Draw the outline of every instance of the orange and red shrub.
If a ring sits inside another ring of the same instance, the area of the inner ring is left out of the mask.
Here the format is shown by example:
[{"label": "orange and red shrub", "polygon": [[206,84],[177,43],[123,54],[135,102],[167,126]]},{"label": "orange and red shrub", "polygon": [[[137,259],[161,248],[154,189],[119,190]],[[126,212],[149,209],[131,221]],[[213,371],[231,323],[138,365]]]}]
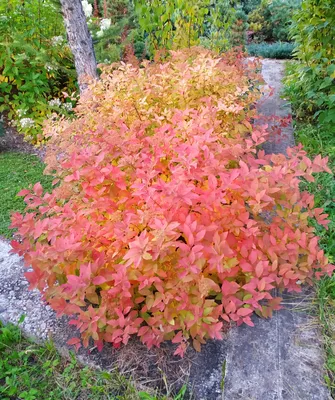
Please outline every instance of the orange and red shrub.
[{"label": "orange and red shrub", "polygon": [[[288,155],[266,155],[258,147],[267,139],[265,127],[252,127],[250,121],[256,117],[254,107],[258,94],[253,88],[256,75],[238,59],[232,64],[230,55],[219,59],[206,50],[192,49],[173,53],[165,64],[147,63],[140,68],[122,65],[112,71],[105,69],[99,82],[89,88],[77,109],[77,120],[50,122],[46,129],[52,135],[46,170],[55,177],[55,187],[51,194],[45,193],[39,183],[31,190],[23,190],[28,211],[25,215],[13,214],[13,225],[22,241],[13,243],[14,248],[34,270],[26,273],[31,288],[37,287],[56,312],[73,316],[72,322],[81,332],[84,345],[92,338],[100,349],[104,340],[117,347],[127,343],[131,335],[137,335],[149,347],[170,339],[179,345],[175,354],[183,355],[190,337],[196,349],[208,338],[221,338],[222,321],[252,324],[251,316],[254,311],[268,318],[281,300],[272,296],[272,288],[300,291],[301,284],[332,271],[309,224],[309,218],[315,218],[319,224],[327,225],[326,215],[314,207],[312,195],[299,191],[299,179],[313,179],[312,173],[327,170],[326,161],[319,156],[311,161],[300,147],[288,151]],[[70,343],[79,346],[79,339],[73,339]]]}]

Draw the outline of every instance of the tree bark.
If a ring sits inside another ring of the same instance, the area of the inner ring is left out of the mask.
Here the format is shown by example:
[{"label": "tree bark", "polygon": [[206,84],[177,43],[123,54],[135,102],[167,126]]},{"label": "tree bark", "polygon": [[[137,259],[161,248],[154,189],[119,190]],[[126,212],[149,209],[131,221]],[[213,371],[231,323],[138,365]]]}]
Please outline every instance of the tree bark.
[{"label": "tree bark", "polygon": [[63,16],[69,44],[74,57],[76,72],[77,72],[79,88],[81,93],[87,88],[88,82],[93,80],[98,79],[96,59],[94,51],[92,38],[88,30],[86,19],[82,6],[81,0],[60,0],[61,3]]}]

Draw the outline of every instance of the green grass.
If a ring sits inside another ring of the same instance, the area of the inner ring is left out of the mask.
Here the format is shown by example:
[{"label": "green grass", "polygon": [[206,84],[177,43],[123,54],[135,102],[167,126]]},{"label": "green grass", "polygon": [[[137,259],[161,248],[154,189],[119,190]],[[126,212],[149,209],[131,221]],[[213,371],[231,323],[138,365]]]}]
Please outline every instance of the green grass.
[{"label": "green grass", "polygon": [[0,235],[10,238],[12,236],[12,232],[8,227],[10,223],[10,216],[12,211],[23,211],[25,207],[22,197],[16,197],[17,193],[22,189],[27,188],[33,183],[40,182],[46,190],[50,190],[52,181],[51,177],[43,175],[44,165],[36,156],[17,153],[5,153],[0,153],[0,201],[1,205],[0,210]]},{"label": "green grass", "polygon": [[[1,400],[12,399],[27,399],[31,400],[40,399],[50,400],[71,399],[137,399],[136,392],[132,386],[125,379],[121,379],[119,375],[93,371],[86,367],[80,367],[73,356],[70,360],[65,360],[59,356],[51,344],[42,347],[35,344],[22,337],[19,328],[11,325],[0,326],[0,396]],[[119,391],[124,392],[122,396],[116,396]]]},{"label": "green grass", "polygon": [[[326,277],[317,283],[317,304],[324,337],[327,357],[326,362],[327,375],[325,379],[335,398],[335,274],[331,277]],[[302,182],[302,188],[314,194],[315,198],[315,206],[324,208],[329,217],[330,223],[327,231],[320,227],[316,226],[317,233],[320,238],[320,244],[333,264],[335,261],[335,180],[333,175],[324,173],[315,175],[315,182]],[[329,166],[332,171],[335,171],[335,137],[332,133],[309,124],[298,122],[295,129],[297,142],[301,142],[310,156],[322,154],[322,156],[329,156]]]},{"label": "green grass", "polygon": [[[21,399],[30,400],[110,400],[158,400],[157,396],[144,392],[138,392],[129,380],[117,372],[108,373],[95,370],[79,365],[73,355],[68,359],[62,358],[57,352],[52,344],[48,343],[42,347],[24,338],[19,328],[12,325],[3,326],[0,322],[0,400],[7,400]],[[185,386],[173,400],[183,400],[186,388]],[[170,398],[160,396],[161,400]]]}]

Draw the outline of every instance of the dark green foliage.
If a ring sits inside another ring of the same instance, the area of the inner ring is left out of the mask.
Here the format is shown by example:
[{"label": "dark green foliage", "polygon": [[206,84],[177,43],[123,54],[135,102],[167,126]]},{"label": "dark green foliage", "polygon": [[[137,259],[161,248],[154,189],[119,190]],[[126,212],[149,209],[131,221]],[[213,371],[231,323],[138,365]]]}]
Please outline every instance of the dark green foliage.
[{"label": "dark green foliage", "polygon": [[255,43],[247,45],[247,50],[250,56],[260,56],[265,58],[284,59],[288,59],[292,58],[292,53],[294,49],[294,43],[284,42],[266,43]]},{"label": "dark green foliage", "polygon": [[243,0],[241,1],[240,1],[243,11],[247,14],[248,14],[252,11],[258,7],[261,2],[261,0]]},{"label": "dark green foliage", "polygon": [[246,30],[248,26],[247,21],[248,18],[247,15],[242,8],[237,8],[234,17],[234,22],[232,23],[230,37],[230,42],[232,46],[244,46],[246,43]]},{"label": "dark green foliage", "polygon": [[302,9],[295,14],[292,30],[293,36],[297,44],[295,52],[295,57],[299,61],[289,67],[289,72],[286,82],[286,95],[289,96],[293,105],[294,111],[298,118],[311,118],[316,119],[327,130],[331,130],[335,135],[335,9],[333,0],[305,0],[302,5]]},{"label": "dark green foliage", "polygon": [[1,114],[0,116],[0,137],[6,136],[5,135],[5,129],[3,120],[1,118]]},{"label": "dark green foliage", "polygon": [[301,0],[263,0],[259,6],[250,13],[248,17],[249,29],[254,32],[254,40],[258,42],[269,41],[289,41],[289,33],[292,22],[292,13],[301,7]]}]

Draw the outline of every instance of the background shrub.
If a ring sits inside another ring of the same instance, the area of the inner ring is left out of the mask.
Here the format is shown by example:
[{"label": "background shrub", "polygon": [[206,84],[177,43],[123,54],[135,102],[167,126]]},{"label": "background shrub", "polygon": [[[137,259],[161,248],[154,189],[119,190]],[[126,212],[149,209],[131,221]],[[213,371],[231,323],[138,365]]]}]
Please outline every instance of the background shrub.
[{"label": "background shrub", "polygon": [[147,56],[147,51],[145,47],[145,39],[141,34],[139,29],[137,17],[135,13],[133,1],[127,0],[119,0],[115,1],[107,0],[97,2],[98,6],[95,10],[93,1],[91,7],[84,4],[84,9],[86,11],[88,26],[93,38],[94,46],[96,57],[98,63],[110,63],[119,61],[122,59],[127,61],[130,50],[134,58],[142,59]]},{"label": "background shrub", "polygon": [[262,0],[259,6],[250,13],[248,17],[249,29],[254,32],[253,39],[258,42],[269,41],[289,41],[289,33],[292,21],[292,16],[293,12],[301,7],[301,0]]},{"label": "background shrub", "polygon": [[261,1],[262,0],[241,0],[240,3],[244,12],[247,14],[248,14],[256,8],[258,7]]},{"label": "background shrub", "polygon": [[234,22],[233,22],[231,27],[230,42],[233,47],[236,46],[245,46],[247,37],[246,31],[248,26],[247,21],[248,18],[246,13],[244,12],[242,8],[237,8],[234,17]]},{"label": "background shrub", "polygon": [[150,55],[153,56],[157,50],[183,49],[199,44],[216,51],[223,51],[231,47],[230,40],[230,29],[234,21],[234,1],[230,0],[195,0],[191,2],[187,0],[153,0],[149,3],[145,0],[135,0],[135,7],[139,23],[143,35],[147,36],[147,45]]},{"label": "background shrub", "polygon": [[328,0],[318,1],[312,0],[308,0],[303,2],[301,10],[295,14],[293,22],[292,33],[297,44],[295,54],[297,62],[288,66],[288,75],[286,81],[286,95],[290,98],[294,111],[298,118],[304,118],[313,117],[328,130],[334,133],[335,115],[335,44],[334,40],[335,34],[335,15],[332,1]]},{"label": "background shrub", "polygon": [[286,42],[276,42],[274,43],[253,43],[248,45],[247,48],[249,55],[254,56],[259,56],[267,58],[282,59],[289,59],[293,57],[292,53],[294,49],[294,44]]},{"label": "background shrub", "polygon": [[18,130],[24,134],[27,140],[37,143],[42,142],[41,128],[44,120],[54,110],[67,115],[73,103],[63,106],[62,92],[72,93],[76,88],[76,76],[70,51],[65,42],[62,16],[57,2],[32,0],[28,2],[24,2],[17,0],[9,0],[0,4],[0,35],[1,39],[0,48],[0,111],[9,110],[9,119],[15,119]]},{"label": "background shrub", "polygon": [[[309,217],[321,225],[327,225],[326,217],[319,208],[313,209],[313,196],[299,190],[300,176],[313,181],[312,173],[327,170],[326,159],[317,156],[312,162],[300,148],[288,152],[288,159],[283,155],[267,156],[256,148],[267,138],[264,128],[253,129],[249,121],[256,117],[253,105],[259,94],[252,89],[257,78],[241,58],[228,54],[221,60],[202,48],[171,52],[171,57],[163,64],[145,62],[142,68],[121,65],[104,69],[100,80],[85,92],[76,110],[77,120],[50,121],[48,131],[51,137],[47,171],[55,178],[53,191],[46,195],[38,182],[31,190],[20,191],[27,204],[27,214],[13,214],[13,223],[21,240],[11,244],[32,268],[26,275],[32,289],[37,287],[57,313],[74,316],[70,323],[79,328],[85,347],[92,338],[100,349],[104,340],[118,347],[135,334],[149,347],[168,339],[178,344],[176,354],[183,355],[190,337],[197,351],[207,338],[221,338],[222,321],[252,324],[250,316],[254,311],[266,317],[279,307],[280,298],[272,298],[273,287],[300,292],[300,284],[332,271],[309,225]],[[73,338],[68,342],[79,348],[81,339]]]}]

